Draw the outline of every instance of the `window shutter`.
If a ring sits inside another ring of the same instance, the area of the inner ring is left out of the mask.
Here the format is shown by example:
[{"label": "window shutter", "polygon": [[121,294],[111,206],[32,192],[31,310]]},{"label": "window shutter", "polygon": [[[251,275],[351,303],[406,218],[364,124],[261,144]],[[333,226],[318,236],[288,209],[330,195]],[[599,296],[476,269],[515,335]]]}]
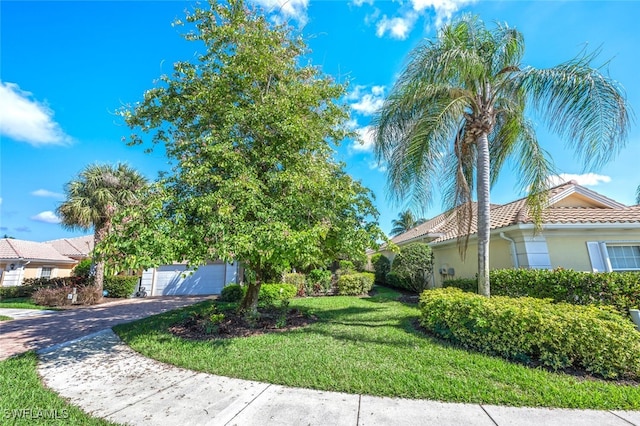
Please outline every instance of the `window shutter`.
[{"label": "window shutter", "polygon": [[606,272],[607,270],[606,265],[601,252],[599,242],[586,242],[588,252],[592,267],[592,272]]}]

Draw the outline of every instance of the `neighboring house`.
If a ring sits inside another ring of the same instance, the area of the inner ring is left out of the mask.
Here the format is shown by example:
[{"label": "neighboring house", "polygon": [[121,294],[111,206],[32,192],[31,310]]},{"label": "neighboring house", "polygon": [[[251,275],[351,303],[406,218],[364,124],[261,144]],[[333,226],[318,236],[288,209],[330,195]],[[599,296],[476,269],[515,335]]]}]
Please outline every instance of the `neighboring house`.
[{"label": "neighboring house", "polygon": [[23,279],[34,278],[49,278],[70,276],[71,272],[77,261],[61,254],[49,244],[37,242],[5,238],[0,240],[0,270],[1,274],[0,281],[0,286],[13,286],[22,285]]},{"label": "neighboring house", "polygon": [[[640,270],[640,205],[627,206],[571,181],[549,189],[548,202],[543,214],[542,229],[536,232],[524,198],[502,205],[491,205],[490,268],[563,268],[595,272]],[[477,274],[477,227],[474,203],[474,220],[470,227],[468,247],[464,261],[460,258],[458,240],[459,234],[455,211],[445,212],[402,234],[390,240],[400,247],[413,242],[424,242],[429,244],[433,250],[435,262],[436,285],[449,278],[471,278]],[[382,248],[382,253],[392,259],[394,254]]]},{"label": "neighboring house", "polygon": [[81,236],[83,237],[68,238],[46,241],[45,243],[54,247],[59,253],[63,255],[79,261],[89,258],[94,248],[94,235]]},{"label": "neighboring house", "polygon": [[[94,238],[92,234],[84,237],[59,239],[41,243],[14,239],[0,239],[0,286],[9,286],[22,285],[23,279],[46,277],[69,277],[73,268],[79,261],[89,257],[94,247]],[[165,265],[143,271],[141,285],[145,287],[149,296],[178,295],[202,295],[219,294],[226,284],[238,282],[241,270],[237,262],[229,263],[214,261],[195,269],[188,269],[186,264]]]}]

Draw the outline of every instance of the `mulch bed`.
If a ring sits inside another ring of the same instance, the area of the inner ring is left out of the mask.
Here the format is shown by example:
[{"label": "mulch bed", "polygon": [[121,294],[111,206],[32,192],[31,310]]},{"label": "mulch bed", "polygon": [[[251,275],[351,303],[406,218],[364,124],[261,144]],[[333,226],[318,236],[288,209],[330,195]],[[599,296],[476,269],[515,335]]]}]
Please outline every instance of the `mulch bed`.
[{"label": "mulch bed", "polygon": [[194,315],[170,327],[169,331],[176,336],[192,340],[202,340],[223,339],[241,337],[247,337],[269,333],[275,333],[288,331],[304,327],[317,321],[316,317],[305,313],[297,309],[289,309],[284,318],[282,310],[277,309],[260,310],[260,316],[253,322],[249,321],[243,314],[239,314],[233,311],[224,311],[224,319],[212,328],[207,318],[200,315]]}]

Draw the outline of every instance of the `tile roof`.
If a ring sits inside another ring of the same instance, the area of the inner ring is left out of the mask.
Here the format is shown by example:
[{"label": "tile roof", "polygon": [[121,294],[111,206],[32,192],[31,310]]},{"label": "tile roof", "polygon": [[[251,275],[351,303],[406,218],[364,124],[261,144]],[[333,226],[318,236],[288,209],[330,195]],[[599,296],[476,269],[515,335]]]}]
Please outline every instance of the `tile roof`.
[{"label": "tile roof", "polygon": [[[640,223],[640,205],[632,206],[625,206],[579,185],[572,181],[549,189],[548,198],[551,199],[555,197],[562,199],[578,190],[582,195],[595,200],[597,205],[602,203],[605,207],[556,207],[552,205],[546,208],[543,213],[543,224],[609,223]],[[433,242],[441,242],[457,238],[466,234],[458,229],[455,210],[449,210],[410,230],[391,239],[396,244],[420,238],[428,238]],[[532,224],[533,220],[529,215],[525,197],[507,204],[501,205],[491,205],[491,220],[490,229],[496,229],[518,224]],[[473,219],[469,232],[470,235],[477,233],[476,203],[472,203]]]},{"label": "tile roof", "polygon": [[73,257],[88,257],[93,250],[94,246],[94,235],[81,236],[83,237],[58,239],[44,242],[52,246],[62,255]]},{"label": "tile roof", "polygon": [[57,263],[75,263],[76,261],[68,257],[61,254],[49,244],[37,242],[5,238],[0,240],[0,259],[7,260],[16,260],[20,259],[29,260],[40,260],[49,261]]}]

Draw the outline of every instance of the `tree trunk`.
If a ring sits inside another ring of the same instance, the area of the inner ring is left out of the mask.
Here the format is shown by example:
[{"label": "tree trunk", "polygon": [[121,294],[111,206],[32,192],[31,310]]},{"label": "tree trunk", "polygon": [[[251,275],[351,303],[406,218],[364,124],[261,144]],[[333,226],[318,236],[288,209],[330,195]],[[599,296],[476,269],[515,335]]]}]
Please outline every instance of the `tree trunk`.
[{"label": "tree trunk", "polygon": [[478,158],[477,161],[477,223],[478,248],[478,294],[488,297],[490,296],[489,263],[490,221],[490,161],[488,137],[487,133],[482,133],[477,141]]},{"label": "tree trunk", "polygon": [[[100,259],[96,260],[94,255],[95,268],[94,271],[94,285],[99,291],[101,299],[104,288],[104,278],[105,264],[104,260]],[[109,228],[107,224],[101,226],[96,228],[94,235],[94,246],[97,246],[105,237],[107,233]]]},{"label": "tree trunk", "polygon": [[255,271],[256,277],[254,282],[248,282],[247,290],[237,310],[247,315],[257,314],[258,299],[262,281],[262,275],[261,271]]}]

